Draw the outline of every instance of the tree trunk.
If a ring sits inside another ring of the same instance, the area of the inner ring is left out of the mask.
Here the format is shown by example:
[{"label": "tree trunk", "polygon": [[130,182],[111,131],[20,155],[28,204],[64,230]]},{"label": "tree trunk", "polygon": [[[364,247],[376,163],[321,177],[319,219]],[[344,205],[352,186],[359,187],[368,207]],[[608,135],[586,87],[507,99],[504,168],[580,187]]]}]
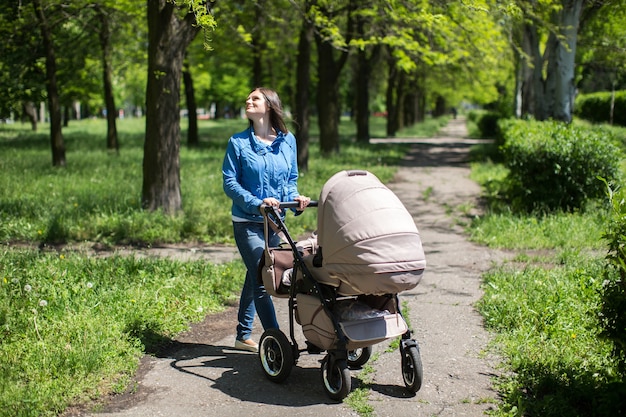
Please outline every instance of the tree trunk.
[{"label": "tree trunk", "polygon": [[29,120],[31,124],[31,130],[33,131],[37,131],[37,111],[33,103],[31,102],[24,102],[22,105],[24,115],[26,115]]},{"label": "tree trunk", "polygon": [[551,47],[546,80],[546,91],[550,105],[546,117],[569,123],[572,119],[572,112],[575,93],[575,60],[578,26],[580,18],[583,0],[564,0],[562,9],[555,16],[556,23],[559,29],[559,38],[551,32],[547,47]]},{"label": "tree trunk", "polygon": [[[309,96],[310,98],[309,86],[311,81],[310,72],[311,50],[311,42],[313,38],[313,26],[306,13],[305,13],[300,34],[297,59],[297,72],[295,110],[296,134],[296,138],[298,150],[298,162],[299,170],[303,172],[308,171],[310,115]],[[310,5],[306,0],[305,5],[306,11],[308,12]]]},{"label": "tree trunk", "polygon": [[[583,0],[562,0],[562,9],[553,16],[552,26],[556,28],[556,32],[551,31],[546,42],[544,54],[540,53],[540,37],[537,30],[538,23],[534,22],[524,24],[523,29],[522,49],[526,57],[530,57],[531,62],[524,61],[522,70],[523,78],[521,89],[522,102],[521,113],[533,115],[537,120],[553,119],[568,122],[572,120],[573,101],[575,94],[575,57],[578,28],[583,4]],[[543,70],[546,74],[544,79]]]},{"label": "tree trunk", "polygon": [[192,76],[189,70],[189,65],[186,61],[184,64],[183,76],[183,80],[186,102],[188,113],[188,126],[187,143],[189,147],[195,147],[199,145],[198,125],[197,108],[195,97],[195,93]]},{"label": "tree trunk", "polygon": [[340,116],[340,109],[338,87],[340,68],[338,69],[333,57],[333,47],[329,43],[325,42],[320,39],[318,43],[318,75],[317,104],[319,120],[320,142],[320,149],[323,155],[327,155],[339,152],[339,133],[338,129]]},{"label": "tree trunk", "polygon": [[187,47],[200,30],[193,24],[195,19],[192,14],[188,14],[181,20],[177,16],[180,12],[173,3],[166,0],[148,0],[148,76],[146,94],[146,133],[144,147],[142,201],[142,206],[149,210],[161,209],[167,213],[174,214],[182,208],[182,201],[180,189],[179,153],[180,141],[180,121],[179,106],[181,77],[184,55]]},{"label": "tree trunk", "polygon": [[53,166],[66,166],[66,161],[64,141],[62,133],[62,118],[56,74],[56,60],[54,46],[53,48],[52,34],[42,7],[40,0],[34,0],[33,4],[38,21],[43,41],[46,57],[46,83],[50,116],[50,134],[52,153],[52,162]]},{"label": "tree trunk", "polygon": [[421,88],[418,93],[418,104],[417,102],[418,107],[417,112],[418,110],[418,116],[417,121],[424,121],[426,118],[426,116],[427,98],[425,93]]},{"label": "tree trunk", "polygon": [[71,106],[67,105],[63,106],[62,107],[62,115],[63,113],[62,120],[62,127],[68,127],[70,118],[71,118]]},{"label": "tree trunk", "polygon": [[439,95],[437,95],[435,104],[435,108],[433,112],[433,117],[439,117],[443,116],[446,112],[446,101],[444,97]]},{"label": "tree trunk", "polygon": [[539,37],[536,24],[528,23],[523,25],[522,49],[525,55],[522,65],[522,80],[521,93],[522,97],[521,110],[522,115],[532,115],[539,120],[543,120],[544,116],[543,97],[543,78],[542,73],[543,61],[543,57],[540,52]]},{"label": "tree trunk", "polygon": [[[326,155],[339,152],[339,124],[341,108],[341,104],[339,100],[339,80],[342,69],[348,57],[348,53],[347,48],[338,52],[338,57],[336,60],[334,54],[335,49],[329,40],[323,38],[321,32],[316,32],[315,36],[318,52],[318,72],[317,103],[319,118],[320,142],[320,147],[322,154]],[[351,0],[346,10],[347,16],[346,44],[349,44],[352,25],[352,19],[351,12],[354,8],[354,4]],[[328,13],[327,17],[332,18]]]},{"label": "tree trunk", "polygon": [[111,56],[110,33],[109,18],[105,11],[96,5],[100,24],[99,38],[102,55],[102,74],[107,123],[107,138],[106,143],[107,149],[119,153],[119,145],[116,125],[117,111],[114,98],[113,89],[111,63]]},{"label": "tree trunk", "polygon": [[356,141],[360,143],[368,143],[370,138],[369,123],[369,92],[370,70],[370,62],[365,51],[364,50],[360,50],[357,57],[356,92],[356,126],[357,128]]},{"label": "tree trunk", "polygon": [[401,129],[405,127],[405,123],[404,104],[406,92],[406,74],[400,70],[395,86],[395,102],[394,106],[396,109],[396,132]]},{"label": "tree trunk", "polygon": [[395,98],[396,86],[398,79],[399,70],[395,64],[395,61],[391,56],[388,60],[388,74],[386,96],[387,120],[387,137],[395,137],[398,129],[397,119],[398,119],[396,103]]},{"label": "tree trunk", "polygon": [[[370,138],[369,123],[370,113],[369,106],[370,102],[369,97],[369,86],[374,63],[378,60],[380,52],[380,46],[378,45],[373,47],[369,56],[365,49],[359,50],[357,55],[356,94],[356,118],[357,132],[356,141],[360,143],[368,143]],[[357,17],[357,33],[359,37],[365,38],[365,25],[368,21],[363,17]]]}]

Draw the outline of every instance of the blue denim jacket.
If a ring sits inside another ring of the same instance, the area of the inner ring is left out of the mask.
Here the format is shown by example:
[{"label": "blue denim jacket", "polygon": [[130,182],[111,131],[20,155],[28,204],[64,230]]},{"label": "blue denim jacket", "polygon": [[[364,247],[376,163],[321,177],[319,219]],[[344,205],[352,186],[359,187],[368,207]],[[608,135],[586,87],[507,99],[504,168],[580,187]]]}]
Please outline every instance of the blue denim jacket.
[{"label": "blue denim jacket", "polygon": [[[293,201],[299,194],[297,188],[298,173],[296,140],[292,133],[278,132],[277,137],[271,145],[267,145],[258,140],[251,127],[234,135],[229,140],[222,167],[223,183],[223,188],[227,196],[232,199],[232,214],[234,218],[242,218],[249,221],[263,222],[259,208],[264,198],[272,197],[282,201]],[[282,210],[283,217],[286,210]]]}]

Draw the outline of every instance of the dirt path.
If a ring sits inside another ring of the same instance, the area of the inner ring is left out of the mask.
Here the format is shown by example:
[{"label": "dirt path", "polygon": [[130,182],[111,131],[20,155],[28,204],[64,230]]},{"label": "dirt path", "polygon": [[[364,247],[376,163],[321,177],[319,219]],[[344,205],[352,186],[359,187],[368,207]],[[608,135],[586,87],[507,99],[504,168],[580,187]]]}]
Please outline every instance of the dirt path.
[{"label": "dirt path", "polygon": [[[495,359],[483,354],[490,337],[473,305],[480,297],[480,275],[506,255],[467,242],[458,223],[464,214],[474,211],[480,191],[479,187],[468,179],[469,169],[466,163],[469,148],[474,141],[466,139],[464,119],[453,120],[437,138],[413,141],[412,149],[394,181],[389,185],[413,215],[422,237],[428,264],[424,279],[414,290],[400,294],[401,302],[406,302],[413,334],[420,344],[424,371],[423,388],[415,395],[410,397],[404,387],[400,370],[400,354],[396,351],[386,352],[387,342],[374,345],[375,356],[369,363],[374,369],[369,399],[375,417],[398,416],[482,416],[493,404],[496,394],[491,388]],[[180,417],[209,416],[232,417],[260,415],[267,416],[358,416],[348,405],[330,401],[322,388],[319,366],[322,355],[302,355],[285,383],[278,385],[268,382],[260,368],[257,355],[232,350],[236,312],[233,306],[222,314],[210,317],[179,337],[176,346],[164,357],[144,357],[133,393],[114,397],[102,405],[100,412],[73,414],[94,417],[134,417],[161,416]],[[223,260],[233,253],[226,247],[216,252],[206,249],[183,252],[190,257],[224,255]],[[287,301],[279,298],[275,301],[282,330],[287,332]],[[257,322],[254,337],[259,340],[262,326]],[[358,386],[357,371],[353,371],[353,389]],[[303,344],[304,339],[297,327],[297,340]]]}]

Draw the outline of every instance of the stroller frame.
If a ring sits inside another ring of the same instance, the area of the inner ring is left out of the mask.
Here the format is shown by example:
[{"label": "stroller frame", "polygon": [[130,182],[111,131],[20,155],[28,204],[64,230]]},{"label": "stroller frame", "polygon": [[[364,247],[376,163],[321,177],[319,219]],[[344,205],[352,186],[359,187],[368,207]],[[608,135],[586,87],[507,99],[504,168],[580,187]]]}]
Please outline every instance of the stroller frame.
[{"label": "stroller frame", "polygon": [[[341,401],[351,392],[350,369],[358,369],[368,361],[372,352],[372,345],[397,336],[385,337],[371,343],[366,342],[356,345],[348,340],[340,321],[333,312],[332,306],[338,301],[345,299],[355,299],[355,296],[342,296],[331,286],[317,281],[307,265],[295,242],[289,233],[287,227],[275,207],[263,205],[261,209],[267,231],[268,223],[277,233],[282,233],[290,248],[294,258],[291,284],[289,288],[288,302],[289,310],[289,339],[280,329],[268,329],[263,333],[259,345],[259,357],[261,366],[267,378],[271,381],[277,383],[283,382],[289,375],[302,353],[317,354],[327,353],[321,363],[322,384],[327,394],[331,399]],[[330,348],[319,347],[307,340],[305,348],[299,348],[295,335],[295,324],[298,307],[297,294],[305,294],[318,298],[325,313],[331,321],[336,340]],[[410,330],[407,325],[402,331],[400,345],[402,375],[406,388],[412,393],[416,393],[421,388],[423,376],[422,364],[417,340],[412,339]],[[393,303],[396,314],[402,317],[397,293],[378,297],[386,298]],[[298,202],[280,202],[280,209],[298,208]],[[317,207],[318,203],[312,200],[309,207]],[[314,267],[321,266],[316,264],[315,257],[313,263]],[[402,323],[406,325],[403,318]]]}]

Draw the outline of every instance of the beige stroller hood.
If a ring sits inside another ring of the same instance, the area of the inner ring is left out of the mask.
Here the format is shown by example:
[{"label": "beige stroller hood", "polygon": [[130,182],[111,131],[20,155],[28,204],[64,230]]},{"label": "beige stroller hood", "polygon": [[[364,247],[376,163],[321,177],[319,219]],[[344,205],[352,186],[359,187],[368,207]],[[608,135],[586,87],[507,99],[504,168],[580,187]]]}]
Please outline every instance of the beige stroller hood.
[{"label": "beige stroller hood", "polygon": [[410,214],[394,193],[390,190],[374,175],[366,171],[341,171],[330,178],[322,188],[319,199],[318,214],[318,244],[321,249],[323,269],[332,277],[354,290],[353,294],[390,294],[412,289],[420,282],[426,263],[419,232]]}]

